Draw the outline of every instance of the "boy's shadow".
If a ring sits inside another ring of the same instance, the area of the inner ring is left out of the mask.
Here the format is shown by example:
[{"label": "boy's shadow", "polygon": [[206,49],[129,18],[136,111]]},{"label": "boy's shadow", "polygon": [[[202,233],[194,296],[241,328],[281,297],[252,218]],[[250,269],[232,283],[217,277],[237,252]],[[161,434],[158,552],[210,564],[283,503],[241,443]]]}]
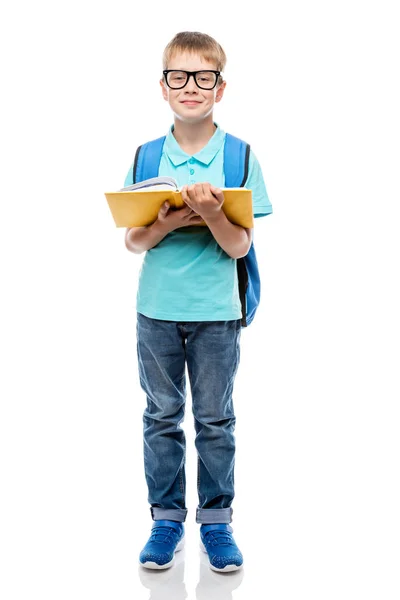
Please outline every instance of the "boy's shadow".
[{"label": "boy's shadow", "polygon": [[244,576],[243,568],[235,571],[224,573],[219,573],[214,571],[210,568],[207,555],[201,550],[199,550],[200,560],[200,578],[196,588],[196,600],[233,600],[232,592],[240,586]]},{"label": "boy's shadow", "polygon": [[139,577],[141,582],[144,587],[150,590],[149,600],[185,600],[188,596],[184,582],[185,548],[176,554],[174,565],[170,568],[163,570],[152,570],[139,566]]}]

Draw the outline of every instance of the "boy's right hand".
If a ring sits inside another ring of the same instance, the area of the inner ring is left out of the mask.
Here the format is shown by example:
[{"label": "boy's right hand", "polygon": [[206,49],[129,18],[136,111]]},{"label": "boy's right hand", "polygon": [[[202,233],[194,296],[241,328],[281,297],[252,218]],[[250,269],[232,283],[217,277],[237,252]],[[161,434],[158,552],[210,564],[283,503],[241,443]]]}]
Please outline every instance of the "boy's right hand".
[{"label": "boy's right hand", "polygon": [[197,225],[203,222],[203,219],[189,207],[187,206],[180,209],[170,209],[170,205],[168,201],[165,201],[160,208],[157,219],[160,223],[170,231],[172,231],[178,228],[194,225]]}]

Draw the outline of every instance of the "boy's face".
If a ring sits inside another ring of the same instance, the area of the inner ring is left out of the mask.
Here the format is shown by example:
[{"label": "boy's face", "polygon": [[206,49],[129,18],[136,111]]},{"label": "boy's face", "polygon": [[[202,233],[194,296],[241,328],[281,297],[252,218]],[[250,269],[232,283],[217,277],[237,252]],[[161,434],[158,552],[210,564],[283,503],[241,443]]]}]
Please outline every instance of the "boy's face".
[{"label": "boy's face", "polygon": [[[213,112],[214,103],[221,100],[226,86],[226,82],[222,82],[211,90],[199,89],[192,75],[185,86],[180,89],[170,89],[162,78],[160,81],[163,97],[169,104],[176,118],[189,123],[199,123],[207,117]],[[167,67],[170,70],[196,71],[207,70],[217,70],[216,64],[207,61],[199,55],[185,52],[173,55]]]}]

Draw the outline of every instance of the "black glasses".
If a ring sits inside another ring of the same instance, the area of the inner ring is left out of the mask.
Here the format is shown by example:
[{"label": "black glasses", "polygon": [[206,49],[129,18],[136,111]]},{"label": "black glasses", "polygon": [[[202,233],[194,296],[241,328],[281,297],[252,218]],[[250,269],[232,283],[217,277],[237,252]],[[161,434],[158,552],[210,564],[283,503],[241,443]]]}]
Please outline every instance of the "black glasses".
[{"label": "black glasses", "polygon": [[181,89],[185,87],[189,80],[190,76],[193,76],[196,84],[200,89],[211,90],[215,87],[218,81],[218,77],[220,76],[220,71],[209,70],[197,71],[193,72],[180,70],[163,70],[163,75],[168,86],[172,89]]}]

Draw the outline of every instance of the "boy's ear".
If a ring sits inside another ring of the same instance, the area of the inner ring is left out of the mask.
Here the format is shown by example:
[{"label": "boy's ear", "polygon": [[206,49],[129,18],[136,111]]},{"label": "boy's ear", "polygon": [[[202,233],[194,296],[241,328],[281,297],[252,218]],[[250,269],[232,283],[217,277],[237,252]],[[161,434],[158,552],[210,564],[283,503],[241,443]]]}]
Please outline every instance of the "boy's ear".
[{"label": "boy's ear", "polygon": [[226,81],[223,81],[217,88],[216,96],[215,98],[215,102],[218,102],[222,99],[223,95],[226,85]]},{"label": "boy's ear", "polygon": [[159,82],[162,89],[162,93],[163,97],[167,102],[168,98],[168,95],[167,88],[163,79],[159,79],[161,80]]}]

